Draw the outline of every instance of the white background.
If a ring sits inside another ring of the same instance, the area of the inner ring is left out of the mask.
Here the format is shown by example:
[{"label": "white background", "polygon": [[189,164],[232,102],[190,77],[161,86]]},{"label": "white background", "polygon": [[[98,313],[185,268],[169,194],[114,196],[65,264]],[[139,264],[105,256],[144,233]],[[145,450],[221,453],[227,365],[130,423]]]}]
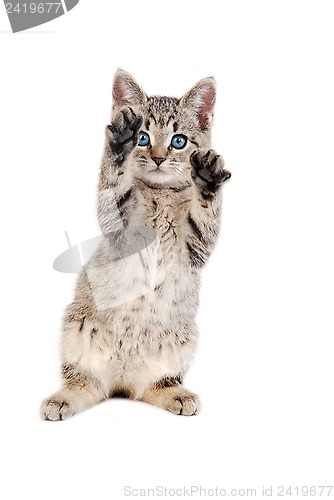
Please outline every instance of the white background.
[{"label": "white background", "polygon": [[[334,485],[333,376],[334,196],[333,1],[173,1],[82,1],[64,17],[25,33],[12,34],[2,5],[0,20],[0,50],[1,280],[1,409],[2,499],[123,498],[123,487],[147,488],[159,485],[175,488],[185,485],[227,488],[257,488],[260,497],[263,487],[276,486]],[[204,273],[199,320],[201,339],[196,360],[186,380],[187,387],[201,395],[203,412],[195,418],[177,417],[144,403],[113,399],[61,423],[44,422],[39,419],[40,401],[58,388],[60,323],[64,307],[71,299],[76,276],[56,273],[51,266],[55,257],[67,248],[63,231],[68,230],[73,244],[99,234],[95,213],[95,195],[104,138],[104,127],[110,118],[112,77],[118,66],[130,71],[149,94],[181,95],[203,76],[216,75],[218,90],[213,145],[223,156],[233,179],[225,186],[223,223],[220,241]]]}]

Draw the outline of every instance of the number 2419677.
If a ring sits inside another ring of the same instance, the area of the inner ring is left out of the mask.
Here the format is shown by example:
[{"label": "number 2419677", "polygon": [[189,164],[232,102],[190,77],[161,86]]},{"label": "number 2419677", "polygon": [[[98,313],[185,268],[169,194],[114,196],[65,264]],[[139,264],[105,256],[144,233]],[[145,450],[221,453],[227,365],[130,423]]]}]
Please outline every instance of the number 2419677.
[{"label": "number 2419677", "polygon": [[333,486],[310,486],[294,487],[288,486],[290,487],[279,486],[277,492],[277,496],[309,496],[313,497],[314,496],[329,496],[333,490]]},{"label": "number 2419677", "polygon": [[8,14],[19,13],[41,14],[45,13],[49,13],[51,12],[57,14],[59,9],[61,6],[61,2],[57,3],[53,2],[49,2],[43,3],[44,2],[37,3],[33,3],[27,2],[23,4],[5,3],[5,7]]}]

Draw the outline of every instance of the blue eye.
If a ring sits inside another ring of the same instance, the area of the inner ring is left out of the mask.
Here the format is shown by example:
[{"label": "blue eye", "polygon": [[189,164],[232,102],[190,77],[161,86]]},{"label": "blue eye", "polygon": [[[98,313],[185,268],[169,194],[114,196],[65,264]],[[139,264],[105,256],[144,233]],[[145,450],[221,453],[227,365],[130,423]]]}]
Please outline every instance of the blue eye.
[{"label": "blue eye", "polygon": [[148,134],[144,132],[140,132],[138,138],[138,145],[141,146],[145,146],[149,144],[150,140],[150,138]]},{"label": "blue eye", "polygon": [[172,137],[171,144],[175,149],[180,149],[184,148],[187,142],[187,138],[183,135],[179,134],[177,134]]}]

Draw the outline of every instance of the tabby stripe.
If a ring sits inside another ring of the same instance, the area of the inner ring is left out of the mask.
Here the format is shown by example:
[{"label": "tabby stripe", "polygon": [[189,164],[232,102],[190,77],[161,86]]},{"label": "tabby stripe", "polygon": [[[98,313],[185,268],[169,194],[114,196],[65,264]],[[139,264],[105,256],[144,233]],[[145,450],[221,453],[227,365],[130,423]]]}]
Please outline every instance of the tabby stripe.
[{"label": "tabby stripe", "polygon": [[191,187],[191,182],[187,183],[181,186],[172,186],[166,189],[172,190],[170,191],[178,192],[182,191],[187,188]]},{"label": "tabby stripe", "polygon": [[166,377],[160,380],[154,384],[154,388],[157,389],[162,389],[164,388],[176,386],[181,384],[182,383],[182,379],[181,375],[179,375],[175,377]]},{"label": "tabby stripe", "polygon": [[199,150],[199,146],[200,147],[198,142],[190,139],[191,138],[188,138],[191,143],[194,144]]},{"label": "tabby stripe", "polygon": [[205,238],[201,230],[197,224],[192,217],[190,213],[188,215],[188,221],[193,231],[200,241],[204,241]]},{"label": "tabby stripe", "polygon": [[157,122],[155,116],[151,113],[150,112],[149,116],[155,123],[156,126],[157,124]]},{"label": "tabby stripe", "polygon": [[168,118],[165,126],[167,127],[169,125],[170,121],[175,119],[174,113],[173,115],[172,113]]},{"label": "tabby stripe", "polygon": [[203,249],[203,253],[199,253],[188,241],[187,243],[187,247],[190,254],[190,259],[195,266],[200,266],[200,267],[204,265],[206,260],[205,259],[208,255],[207,251]]},{"label": "tabby stripe", "polygon": [[83,329],[86,317],[84,317],[81,319],[81,323],[79,328],[79,332],[81,332]]},{"label": "tabby stripe", "polygon": [[126,202],[130,197],[132,193],[132,188],[130,188],[126,193],[121,196],[117,202],[117,204],[118,208],[119,208],[125,204]]}]

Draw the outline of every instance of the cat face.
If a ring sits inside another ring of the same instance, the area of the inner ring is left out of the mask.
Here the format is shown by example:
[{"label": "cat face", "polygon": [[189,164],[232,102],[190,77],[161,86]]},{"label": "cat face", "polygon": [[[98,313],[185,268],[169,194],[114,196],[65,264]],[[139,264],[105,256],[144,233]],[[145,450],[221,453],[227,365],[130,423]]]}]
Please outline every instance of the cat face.
[{"label": "cat face", "polygon": [[117,113],[123,106],[131,106],[134,112],[139,114],[143,119],[138,135],[137,142],[129,159],[134,170],[134,176],[150,185],[158,187],[167,187],[180,186],[190,182],[190,155],[195,151],[209,147],[211,129],[216,92],[214,78],[206,78],[200,81],[180,99],[172,97],[158,96],[148,97],[130,74],[122,70],[118,70],[115,76],[113,88],[113,113]]},{"label": "cat face", "polygon": [[190,179],[190,166],[189,159],[192,152],[200,147],[199,143],[201,140],[195,123],[187,115],[175,98],[161,97],[150,97],[142,108],[143,118],[143,123],[138,135],[137,145],[133,152],[136,168],[136,175],[143,180],[151,184],[173,185]]}]

